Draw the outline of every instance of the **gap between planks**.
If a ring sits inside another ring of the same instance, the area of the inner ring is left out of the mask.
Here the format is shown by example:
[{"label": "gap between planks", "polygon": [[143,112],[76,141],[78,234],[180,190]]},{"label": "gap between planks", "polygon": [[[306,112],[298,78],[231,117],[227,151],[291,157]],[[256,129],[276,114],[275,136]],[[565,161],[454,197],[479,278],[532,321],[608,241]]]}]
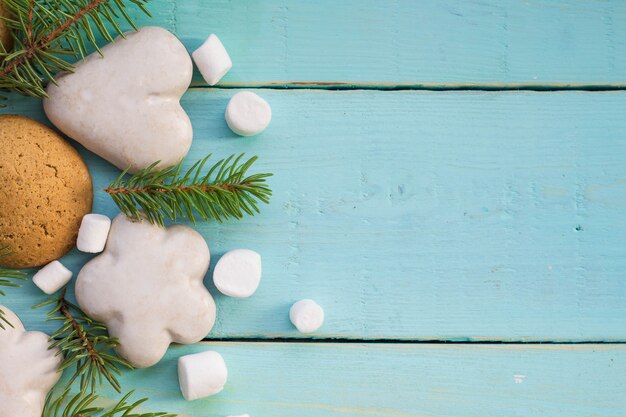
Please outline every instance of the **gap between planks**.
[{"label": "gap between planks", "polygon": [[190,89],[198,90],[209,89],[265,89],[288,90],[319,90],[342,91],[362,90],[385,91],[483,91],[491,92],[506,91],[533,91],[540,92],[573,91],[601,92],[606,91],[626,91],[626,84],[527,84],[523,83],[515,84],[447,84],[413,83],[377,83],[371,82],[359,83],[336,81],[338,82],[322,82],[318,81],[302,82],[297,81],[281,82],[238,83],[228,82],[213,86],[209,86],[203,83],[195,81],[191,84]]},{"label": "gap between planks", "polygon": [[587,340],[581,341],[531,341],[513,340],[509,341],[501,340],[470,340],[422,339],[418,340],[414,339],[366,339],[344,338],[309,338],[287,337],[266,338],[256,337],[234,337],[230,338],[205,338],[201,342],[212,343],[218,343],[222,342],[231,343],[289,343],[312,344],[393,344],[416,345],[513,345],[534,346],[567,345],[626,345],[626,341]]}]

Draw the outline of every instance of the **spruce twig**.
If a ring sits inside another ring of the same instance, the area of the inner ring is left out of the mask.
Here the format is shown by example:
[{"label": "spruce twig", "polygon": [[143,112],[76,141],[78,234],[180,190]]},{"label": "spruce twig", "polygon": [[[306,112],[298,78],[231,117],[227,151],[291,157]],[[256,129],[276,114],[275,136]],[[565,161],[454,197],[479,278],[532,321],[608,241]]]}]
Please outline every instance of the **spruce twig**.
[{"label": "spruce twig", "polygon": [[[97,32],[107,41],[112,41],[114,34],[124,34],[117,21],[121,18],[136,29],[135,25],[128,13],[124,0],[3,0],[11,16],[4,19],[13,36],[15,45],[12,51],[7,51],[0,47],[0,91],[11,91],[30,96],[45,97],[44,83],[48,80],[55,83],[53,74],[65,71],[72,71],[73,65],[62,57],[69,56],[75,59],[84,58],[90,46],[99,51],[96,36]],[[145,6],[148,0],[126,0],[149,15]]]},{"label": "spruce twig", "polygon": [[131,403],[128,402],[129,398],[134,394],[134,390],[128,393],[114,406],[107,410],[102,407],[98,407],[93,405],[95,401],[99,398],[98,395],[92,393],[80,392],[72,397],[68,388],[56,398],[54,398],[54,393],[50,393],[47,398],[42,415],[42,417],[95,417],[97,414],[101,417],[176,417],[176,415],[164,412],[138,413],[137,408],[148,400],[148,398],[143,398]]},{"label": "spruce twig", "polygon": [[36,308],[52,304],[52,309],[48,314],[48,321],[60,321],[60,327],[50,336],[51,348],[58,348],[64,358],[59,368],[60,372],[74,366],[74,373],[67,383],[68,388],[74,381],[78,380],[81,391],[94,393],[97,386],[106,380],[116,391],[121,392],[121,387],[117,377],[120,373],[120,366],[132,369],[132,365],[125,360],[115,355],[112,350],[120,344],[117,339],[109,336],[104,325],[89,318],[76,306],[66,299],[66,288],[60,295],[33,307]]},{"label": "spruce twig", "polygon": [[101,411],[101,407],[93,406],[93,403],[98,399],[97,395],[92,393],[80,392],[71,398],[70,394],[70,390],[68,388],[56,398],[54,389],[47,395],[42,414],[42,417],[87,417],[92,416]]},{"label": "spruce twig", "polygon": [[[0,268],[0,287],[19,287],[21,286],[18,281],[26,280],[26,273],[15,269]],[[4,311],[0,309],[0,329],[5,330],[5,325],[13,327],[6,317]],[[8,256],[12,254],[8,246],[0,247],[0,258]],[[0,289],[0,296],[4,296],[6,295],[4,291]]]},{"label": "spruce twig", "polygon": [[114,417],[120,414],[124,417],[176,417],[176,414],[170,414],[165,412],[143,413],[135,413],[136,409],[142,404],[149,400],[147,398],[143,398],[134,402],[130,403],[127,401],[134,392],[133,390],[127,394],[118,402],[116,406],[104,413],[101,417]]},{"label": "spruce twig", "polygon": [[133,219],[147,218],[150,222],[162,226],[166,217],[174,222],[178,218],[186,218],[195,224],[197,215],[204,220],[214,219],[220,222],[230,218],[242,218],[245,214],[252,215],[259,212],[258,202],[268,203],[272,193],[265,181],[273,174],[246,174],[249,169],[258,158],[255,156],[242,163],[243,154],[237,156],[233,155],[216,163],[204,174],[203,169],[211,155],[199,160],[186,173],[181,173],[181,164],[160,170],[155,168],[158,162],[128,178],[125,171],[103,191],[109,194],[122,213]]}]

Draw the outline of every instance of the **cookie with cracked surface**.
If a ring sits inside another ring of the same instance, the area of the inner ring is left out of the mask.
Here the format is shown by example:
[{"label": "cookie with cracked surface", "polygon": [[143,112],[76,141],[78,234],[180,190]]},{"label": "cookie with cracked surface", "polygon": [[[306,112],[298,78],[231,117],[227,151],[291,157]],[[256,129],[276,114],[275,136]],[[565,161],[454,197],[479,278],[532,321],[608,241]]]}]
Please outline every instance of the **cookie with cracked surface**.
[{"label": "cookie with cracked surface", "polygon": [[0,259],[0,266],[12,268],[27,268],[41,266],[66,254],[75,244],[82,217],[91,212],[93,196],[91,177],[85,163],[77,151],[55,131],[36,121],[19,115],[0,115],[0,210],[0,247],[9,245],[12,254]]}]

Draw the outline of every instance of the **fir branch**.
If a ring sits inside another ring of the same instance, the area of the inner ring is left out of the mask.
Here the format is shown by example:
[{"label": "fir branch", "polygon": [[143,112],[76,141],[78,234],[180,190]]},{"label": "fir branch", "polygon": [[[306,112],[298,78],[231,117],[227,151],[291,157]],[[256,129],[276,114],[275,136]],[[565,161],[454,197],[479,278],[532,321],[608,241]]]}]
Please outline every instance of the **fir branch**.
[{"label": "fir branch", "polygon": [[[90,46],[99,51],[96,36],[97,32],[106,40],[111,42],[114,34],[124,34],[117,21],[121,18],[137,29],[127,12],[127,6],[123,0],[3,0],[11,16],[3,19],[12,33],[15,45],[12,51],[0,51],[0,91],[11,91],[30,96],[45,97],[44,83],[47,79],[55,83],[53,73],[72,71],[73,65],[60,56],[68,55],[75,59],[84,58]],[[148,0],[127,0],[149,15],[145,6]]]},{"label": "fir branch", "polygon": [[96,407],[92,405],[98,398],[97,394],[81,392],[70,398],[70,390],[66,389],[65,391],[55,398],[55,392],[51,391],[47,396],[42,413],[42,417],[86,417],[93,416],[98,412],[102,411],[102,407]]},{"label": "fir branch", "polygon": [[[19,287],[21,286],[17,281],[21,281],[26,280],[26,273],[15,269],[0,268],[0,287]],[[0,330],[6,330],[4,326],[6,325],[13,327],[6,317],[5,312],[0,308]],[[12,254],[8,246],[0,247],[0,258],[3,258]],[[7,294],[0,289],[0,296],[4,296]]]},{"label": "fir branch", "polygon": [[[13,269],[1,268],[0,266],[0,287],[20,287],[21,285],[15,281],[22,281],[26,279],[26,274],[25,272]],[[12,254],[8,245],[6,246],[0,247],[0,259],[8,256]],[[5,297],[6,293],[1,290],[0,289],[0,295]]]},{"label": "fir branch", "polygon": [[133,390],[127,394],[118,402],[116,406],[104,413],[101,417],[114,417],[122,413],[122,417],[176,417],[176,415],[164,412],[136,413],[136,409],[142,404],[149,400],[148,398],[143,398],[131,403],[127,402],[130,397],[134,392]]},{"label": "fir branch", "polygon": [[132,369],[132,365],[125,360],[115,355],[112,350],[120,344],[117,339],[109,336],[104,325],[89,318],[76,306],[65,299],[66,289],[64,289],[59,297],[50,299],[34,307],[35,308],[52,305],[52,309],[48,314],[48,321],[60,321],[60,327],[50,336],[51,348],[58,348],[64,357],[59,369],[63,371],[71,367],[75,368],[74,372],[67,384],[68,388],[74,381],[78,380],[81,391],[95,392],[95,387],[106,380],[116,391],[121,392],[121,387],[117,377],[120,373],[120,366]]},{"label": "fir branch", "polygon": [[[127,394],[114,406],[106,411],[103,407],[97,407],[92,404],[99,398],[97,394],[81,392],[70,398],[70,390],[68,389],[56,398],[52,392],[47,397],[42,416],[43,417],[94,417],[98,415],[101,417],[176,417],[176,415],[163,412],[137,413],[137,408],[150,399],[144,398],[131,403],[128,402],[129,398],[135,393],[131,391]],[[105,412],[102,414],[98,413]]]},{"label": "fir branch", "polygon": [[210,156],[198,161],[182,175],[180,163],[176,166],[159,170],[155,168],[158,162],[128,178],[125,171],[103,191],[109,194],[122,213],[133,219],[147,218],[150,222],[162,226],[166,217],[174,222],[178,218],[186,218],[195,224],[197,215],[204,220],[214,219],[220,222],[230,218],[242,218],[245,214],[252,215],[259,212],[258,202],[268,203],[272,193],[265,181],[273,174],[258,174],[246,175],[249,169],[257,159],[256,155],[245,162],[241,162],[244,155],[233,155],[216,163],[203,175],[203,169]]}]

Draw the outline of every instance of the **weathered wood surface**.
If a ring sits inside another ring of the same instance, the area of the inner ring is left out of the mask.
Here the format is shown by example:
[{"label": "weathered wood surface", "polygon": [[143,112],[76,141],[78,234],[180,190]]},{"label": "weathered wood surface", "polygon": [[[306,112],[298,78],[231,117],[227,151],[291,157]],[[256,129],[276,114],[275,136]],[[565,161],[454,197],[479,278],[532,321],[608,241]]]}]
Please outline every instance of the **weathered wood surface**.
[{"label": "weathered wood surface", "polygon": [[[327,309],[328,321],[316,337],[483,340],[626,340],[626,240],[626,169],[623,161],[626,156],[626,93],[561,92],[557,93],[320,92],[259,90],[274,108],[275,117],[269,129],[258,138],[236,138],[225,125],[222,112],[233,91],[197,89],[189,92],[182,101],[192,118],[196,135],[187,165],[211,152],[220,157],[237,152],[260,155],[257,170],[275,172],[270,184],[276,194],[259,216],[225,224],[201,223],[196,227],[206,238],[213,252],[213,265],[224,251],[240,247],[256,248],[263,256],[264,276],[259,292],[246,301],[217,295],[219,318],[211,337],[299,337],[286,318],[289,305],[299,298],[314,297]],[[43,298],[31,284],[13,292],[6,304],[19,310],[30,328],[51,329],[41,323],[44,311],[31,311],[28,307]],[[103,188],[120,172],[87,152],[83,152],[93,173],[96,189]],[[7,111],[41,116],[39,102],[14,100]],[[104,192],[96,191],[95,210],[112,216],[118,212]],[[66,261],[75,271],[88,257],[74,252]]]},{"label": "weathered wood surface", "polygon": [[[135,371],[125,375],[122,382],[125,387],[141,387],[135,396],[150,396],[150,410],[167,410],[180,413],[179,417],[220,417],[248,413],[252,417],[354,417],[361,416],[384,417],[473,417],[496,416],[607,417],[623,417],[626,404],[623,388],[626,384],[626,346],[588,345],[515,346],[507,345],[438,345],[356,344],[204,343],[193,346],[171,348],[166,358],[152,369]],[[180,355],[214,349],[222,354],[229,367],[229,381],[223,392],[214,397],[187,403],[181,398],[176,377],[176,361]],[[106,391],[106,397],[117,398],[110,391]]]},{"label": "weathered wood surface", "polygon": [[[626,216],[626,92],[521,92],[259,91],[272,105],[275,118],[267,132],[255,139],[234,138],[223,121],[224,106],[235,90],[206,88],[196,73],[193,89],[182,100],[193,121],[196,138],[187,165],[211,151],[217,156],[240,152],[260,155],[259,169],[275,172],[273,202],[257,217],[223,225],[201,224],[197,228],[210,242],[214,263],[224,251],[243,246],[259,250],[264,258],[264,278],[258,293],[246,301],[219,296],[207,278],[218,305],[218,321],[209,338],[256,338],[299,337],[287,320],[288,305],[302,297],[316,298],[327,310],[327,323],[315,337],[355,339],[505,341],[626,341]],[[469,87],[491,89],[527,86],[540,89],[626,87],[626,3],[616,0],[590,2],[533,0],[471,1],[357,1],[151,0],[152,19],[138,16],[140,25],[162,25],[177,34],[191,52],[212,32],[219,34],[235,63],[220,87],[348,88],[354,85],[372,90]],[[624,416],[626,365],[624,344],[544,345],[263,343],[238,341],[172,347],[164,361],[154,368],[123,373],[123,387],[151,397],[150,409],[178,412],[183,417],[209,417],[248,413],[253,417],[374,416],[397,417],[420,416]],[[178,389],[175,362],[180,355],[213,348],[223,354],[230,368],[229,384],[219,397],[184,403]],[[45,298],[30,282],[0,301],[18,312],[30,329],[53,330],[44,313],[29,308]],[[82,149],[99,190],[119,174],[112,166]],[[18,112],[44,120],[39,101],[13,98],[1,113]],[[94,210],[111,215],[118,213],[106,195],[97,191]],[[74,252],[62,260],[76,272],[89,256]]]},{"label": "weathered wood surface", "polygon": [[479,1],[431,0],[367,0],[351,1],[319,0],[315,1],[297,0],[260,1],[250,0],[196,0],[190,1],[154,0],[149,3],[155,19],[140,18],[141,23],[166,27],[176,33],[190,49],[196,48],[211,31],[218,34],[232,55],[234,68],[224,79],[224,83],[255,84],[305,82],[324,82],[410,84],[524,84],[547,85],[626,84],[626,3],[619,0],[596,1],[504,0]]}]

